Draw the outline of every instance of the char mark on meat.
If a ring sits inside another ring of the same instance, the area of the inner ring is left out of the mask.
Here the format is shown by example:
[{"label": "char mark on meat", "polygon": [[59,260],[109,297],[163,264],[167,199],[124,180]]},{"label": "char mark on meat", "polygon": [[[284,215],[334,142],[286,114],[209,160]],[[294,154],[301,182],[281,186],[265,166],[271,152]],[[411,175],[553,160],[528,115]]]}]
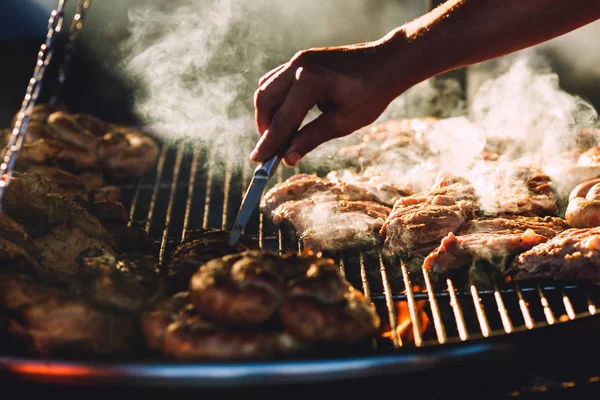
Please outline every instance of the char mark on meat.
[{"label": "char mark on meat", "polygon": [[581,229],[568,229],[546,242],[534,247],[528,251],[521,254],[514,260],[512,267],[515,279],[541,279],[568,280],[581,280],[600,285],[600,227]]},{"label": "char mark on meat", "polygon": [[395,253],[405,253],[414,251],[437,242],[450,233],[456,232],[467,220],[473,218],[477,205],[477,197],[473,188],[467,180],[446,176],[433,186],[431,191],[417,194],[399,199],[379,232],[384,240],[384,248],[388,251]]},{"label": "char mark on meat", "polygon": [[455,234],[450,233],[443,239],[437,249],[428,255],[424,261],[424,268],[439,273],[445,273],[452,269],[469,266],[475,261],[484,260],[494,265],[496,260],[503,260],[528,250],[537,245],[547,241],[568,228],[566,222],[560,218],[544,217],[505,216],[496,218],[471,220],[463,225]]}]

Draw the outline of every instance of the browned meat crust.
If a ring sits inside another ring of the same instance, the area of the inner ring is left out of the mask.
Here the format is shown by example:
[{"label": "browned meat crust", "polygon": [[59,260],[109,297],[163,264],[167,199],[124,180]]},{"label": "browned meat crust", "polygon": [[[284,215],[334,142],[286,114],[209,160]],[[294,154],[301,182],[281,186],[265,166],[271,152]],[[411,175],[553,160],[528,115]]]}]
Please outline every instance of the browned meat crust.
[{"label": "browned meat crust", "polygon": [[499,258],[503,259],[526,251],[539,244],[547,241],[568,228],[566,222],[560,218],[548,217],[543,218],[537,217],[507,216],[490,219],[472,220],[464,224],[455,235],[451,232],[442,240],[438,248],[427,256],[423,264],[426,269],[441,273],[445,273],[452,269],[471,265],[474,261],[483,259],[493,264],[495,260]]},{"label": "browned meat crust", "polygon": [[181,292],[158,304],[142,316],[142,329],[149,347],[169,358],[184,360],[215,359],[241,359],[265,357],[297,352],[307,347],[282,329],[259,330],[253,329],[230,329],[203,319],[189,301],[187,292]]},{"label": "browned meat crust", "polygon": [[150,170],[154,165],[158,157],[159,150],[157,145],[152,139],[135,129],[112,125],[111,131],[105,134],[98,144],[97,155],[100,163],[107,172],[112,175],[119,178],[130,177],[140,177]]},{"label": "browned meat crust", "polygon": [[258,249],[259,247],[257,242],[244,235],[243,234],[234,248],[229,245],[230,232],[214,229],[196,229],[187,231],[184,239],[172,253],[170,262],[167,267],[168,281],[170,289],[175,292],[184,291],[188,288],[190,279],[200,266],[212,259],[217,258],[251,249]]},{"label": "browned meat crust", "polygon": [[375,334],[378,330],[380,321],[370,301],[352,288],[351,284],[344,279],[333,260],[306,254],[289,253],[281,257],[269,252],[254,250],[213,260],[201,267],[190,282],[190,299],[200,313],[208,319],[227,325],[242,326],[254,326],[269,321],[278,316],[286,329],[296,337],[309,342],[355,342]]},{"label": "browned meat crust", "polygon": [[513,185],[513,192],[508,197],[503,193],[502,200],[498,202],[496,214],[514,214],[530,216],[551,216],[556,215],[558,211],[555,196],[552,190],[552,186],[550,177],[538,169],[531,167],[519,167],[506,178],[508,182],[522,182],[522,187],[518,184]]},{"label": "browned meat crust", "polygon": [[132,319],[96,309],[84,301],[74,297],[61,290],[39,283],[28,277],[17,274],[1,274],[0,279],[0,318],[6,321],[9,334],[25,345],[30,353],[45,356],[69,354],[79,356],[87,354],[105,355],[127,353],[131,348],[131,341],[138,332]]},{"label": "browned meat crust", "polygon": [[560,280],[584,280],[600,285],[600,227],[580,229],[568,229],[547,242],[539,245],[519,255],[512,264],[516,279],[531,279],[542,278]]},{"label": "browned meat crust", "polygon": [[306,248],[314,251],[331,250],[352,247],[373,247],[381,241],[378,233],[388,215],[392,212],[389,207],[370,201],[353,201],[321,202],[313,200],[287,201],[272,212],[273,222],[278,225],[284,223],[291,225],[303,242]]},{"label": "browned meat crust", "polygon": [[400,199],[396,202],[392,211],[379,232],[384,240],[384,248],[394,253],[409,252],[428,245],[437,242],[450,233],[456,231],[464,223],[473,217],[477,206],[477,197],[474,189],[466,180],[459,178],[446,177],[439,181],[430,192],[420,193]]}]

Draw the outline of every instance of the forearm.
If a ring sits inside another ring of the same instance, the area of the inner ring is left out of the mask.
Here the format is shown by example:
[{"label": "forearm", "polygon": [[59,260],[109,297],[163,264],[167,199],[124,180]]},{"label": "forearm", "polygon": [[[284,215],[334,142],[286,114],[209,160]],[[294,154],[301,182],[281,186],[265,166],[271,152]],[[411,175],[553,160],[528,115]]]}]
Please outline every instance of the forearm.
[{"label": "forearm", "polygon": [[449,0],[431,12],[391,32],[379,42],[388,47],[393,54],[391,64],[405,65],[408,57],[412,68],[418,70],[420,80],[457,68],[488,60],[531,46],[561,35],[600,18],[600,1],[596,0]]}]

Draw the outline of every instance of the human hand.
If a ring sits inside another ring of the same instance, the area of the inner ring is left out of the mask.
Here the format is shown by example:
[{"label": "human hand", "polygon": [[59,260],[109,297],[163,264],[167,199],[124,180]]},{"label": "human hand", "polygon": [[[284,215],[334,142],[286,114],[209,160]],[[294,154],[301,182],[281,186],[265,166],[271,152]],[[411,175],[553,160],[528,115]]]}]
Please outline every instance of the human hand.
[{"label": "human hand", "polygon": [[[419,81],[416,73],[413,79],[406,79],[396,67],[397,48],[385,39],[377,42],[348,46],[311,49],[299,52],[288,62],[272,70],[261,78],[254,99],[257,127],[261,137],[250,157],[253,162],[260,163],[273,156],[293,133],[297,133],[286,153],[283,160],[286,165],[293,166],[306,154],[326,141],[347,135],[375,121],[395,97]],[[315,119],[299,129],[307,114],[316,105],[322,113]]]}]

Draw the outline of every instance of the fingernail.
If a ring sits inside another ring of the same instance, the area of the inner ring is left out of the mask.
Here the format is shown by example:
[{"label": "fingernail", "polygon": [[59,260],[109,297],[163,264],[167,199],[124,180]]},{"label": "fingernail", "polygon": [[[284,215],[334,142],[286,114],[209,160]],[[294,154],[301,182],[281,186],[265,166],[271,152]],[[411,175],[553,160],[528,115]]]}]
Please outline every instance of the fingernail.
[{"label": "fingernail", "polygon": [[296,152],[298,151],[294,151],[292,152],[287,154],[285,158],[285,161],[288,166],[292,167],[294,166],[300,161],[301,157],[300,153]]},{"label": "fingernail", "polygon": [[258,153],[257,149],[254,149],[251,153],[249,159],[253,162],[257,162],[256,158],[258,154]]}]

